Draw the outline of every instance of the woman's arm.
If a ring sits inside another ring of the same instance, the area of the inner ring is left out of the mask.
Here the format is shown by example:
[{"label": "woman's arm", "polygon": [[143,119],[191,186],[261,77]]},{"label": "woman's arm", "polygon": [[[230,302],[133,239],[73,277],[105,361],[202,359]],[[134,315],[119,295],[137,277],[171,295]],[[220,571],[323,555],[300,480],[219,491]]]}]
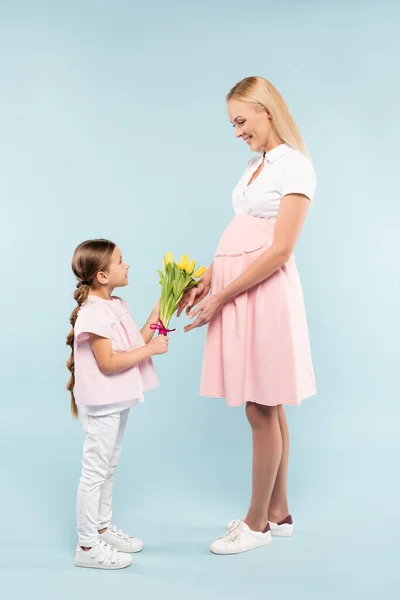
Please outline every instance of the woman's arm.
[{"label": "woman's arm", "polygon": [[185,328],[186,332],[206,324],[213,318],[226,302],[268,278],[290,258],[302,228],[309,205],[309,200],[306,196],[298,194],[290,194],[282,198],[275,227],[274,238],[271,247],[266,250],[238,277],[218,293],[205,299],[193,310],[189,314],[189,319],[199,315],[195,322]]},{"label": "woman's arm", "polygon": [[221,302],[224,304],[232,298],[254,286],[268,278],[288,261],[294,249],[304,223],[309,204],[309,200],[306,196],[294,194],[290,194],[282,198],[280,209],[277,218],[274,234],[274,238],[271,247],[264,252],[235,280],[219,293]]}]

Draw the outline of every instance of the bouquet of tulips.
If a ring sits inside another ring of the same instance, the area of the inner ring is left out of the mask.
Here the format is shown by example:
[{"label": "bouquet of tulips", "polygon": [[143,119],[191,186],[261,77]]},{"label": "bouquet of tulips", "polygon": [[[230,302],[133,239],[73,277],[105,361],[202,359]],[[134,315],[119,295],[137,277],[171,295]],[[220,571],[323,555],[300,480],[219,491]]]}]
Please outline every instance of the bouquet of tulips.
[{"label": "bouquet of tulips", "polygon": [[169,331],[174,331],[168,329],[172,316],[177,309],[180,301],[184,293],[189,290],[198,285],[197,279],[201,277],[207,269],[203,266],[196,269],[196,262],[192,260],[186,255],[182,255],[180,262],[174,262],[172,254],[168,252],[165,257],[163,263],[163,271],[157,270],[160,277],[161,290],[160,313],[159,323],[151,328],[158,329],[160,335],[167,335]]}]

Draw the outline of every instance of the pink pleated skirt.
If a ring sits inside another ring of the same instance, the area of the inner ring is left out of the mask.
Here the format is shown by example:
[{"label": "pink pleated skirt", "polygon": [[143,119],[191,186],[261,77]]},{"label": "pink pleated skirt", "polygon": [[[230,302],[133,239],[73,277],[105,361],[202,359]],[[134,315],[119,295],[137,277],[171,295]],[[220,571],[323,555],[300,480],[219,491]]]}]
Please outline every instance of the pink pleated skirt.
[{"label": "pink pleated skirt", "polygon": [[[204,353],[200,392],[201,396],[224,397],[228,406],[239,406],[246,402],[254,402],[272,407],[280,404],[299,405],[302,400],[316,394],[316,388],[302,288],[293,253],[289,260],[270,277],[256,286],[230,300],[208,326]],[[265,219],[244,215],[237,215],[222,235],[214,259],[211,293],[217,293],[235,279],[272,244],[275,223]]]}]

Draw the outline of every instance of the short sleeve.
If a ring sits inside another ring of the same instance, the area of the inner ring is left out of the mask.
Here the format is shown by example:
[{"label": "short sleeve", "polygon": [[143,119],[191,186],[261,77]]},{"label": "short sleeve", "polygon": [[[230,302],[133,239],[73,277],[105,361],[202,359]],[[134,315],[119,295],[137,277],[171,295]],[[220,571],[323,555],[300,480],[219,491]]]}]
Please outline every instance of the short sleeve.
[{"label": "short sleeve", "polygon": [[75,338],[80,344],[88,341],[90,333],[106,338],[111,339],[112,335],[112,322],[107,312],[102,305],[95,304],[91,305],[89,304],[81,308],[74,329]]},{"label": "short sleeve", "polygon": [[301,194],[306,196],[310,201],[314,198],[316,186],[316,176],[311,162],[303,155],[299,152],[295,152],[291,158],[290,162],[285,168],[283,172],[283,179],[281,189],[282,197],[289,194]]}]

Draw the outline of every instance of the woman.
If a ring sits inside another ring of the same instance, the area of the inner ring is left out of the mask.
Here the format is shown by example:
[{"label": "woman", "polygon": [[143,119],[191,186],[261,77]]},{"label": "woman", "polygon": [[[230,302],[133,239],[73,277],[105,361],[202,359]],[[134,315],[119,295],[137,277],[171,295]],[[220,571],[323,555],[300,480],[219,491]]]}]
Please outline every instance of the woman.
[{"label": "woman", "polygon": [[229,406],[246,405],[246,414],[252,430],[253,448],[252,493],[250,506],[245,519],[230,522],[226,534],[211,545],[211,551],[218,554],[233,554],[253,549],[271,543],[273,535],[284,536],[292,534],[293,526],[287,499],[287,476],[289,449],[289,435],[283,404],[299,405],[302,400],[315,394],[316,390],[302,290],[293,252],[315,190],[315,174],[301,135],[282,97],[272,84],[260,77],[249,77],[236,84],[227,96],[228,113],[238,138],[244,140],[257,155],[251,159],[233,194],[233,205],[236,216],[222,235],[213,262],[201,280],[199,287],[182,299],[179,315],[185,307],[190,318],[198,317],[185,331],[209,324],[206,340],[200,392],[203,396],[224,397]]}]

